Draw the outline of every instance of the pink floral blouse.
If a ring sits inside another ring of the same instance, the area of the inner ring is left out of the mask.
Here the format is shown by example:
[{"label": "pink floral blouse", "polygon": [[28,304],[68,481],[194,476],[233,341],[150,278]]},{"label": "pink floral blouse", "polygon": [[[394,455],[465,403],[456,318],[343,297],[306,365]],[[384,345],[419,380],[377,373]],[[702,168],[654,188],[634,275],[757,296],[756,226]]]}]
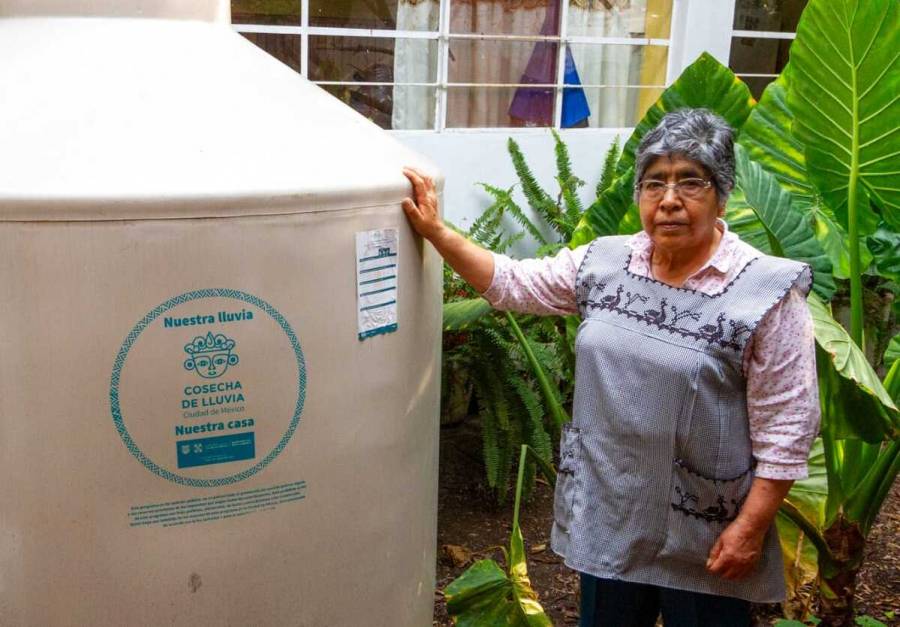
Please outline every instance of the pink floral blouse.
[{"label": "pink floral blouse", "polygon": [[[753,453],[757,460],[756,476],[771,479],[801,479],[807,477],[807,457],[813,439],[817,435],[820,417],[815,361],[815,349],[812,321],[803,295],[794,288],[760,322],[748,347],[743,365],[747,383],[747,402]],[[587,244],[573,250],[563,249],[554,258],[513,260],[503,255],[494,255],[494,272],[491,284],[483,295],[495,308],[535,314],[576,314],[575,284],[576,274],[589,248]],[[762,253],[744,242],[720,220],[723,237],[717,250],[705,265],[687,279],[684,286],[711,295],[719,293],[736,277],[748,262]],[[629,238],[627,244],[633,250],[629,272],[652,278],[651,266],[652,240],[644,231]]]}]

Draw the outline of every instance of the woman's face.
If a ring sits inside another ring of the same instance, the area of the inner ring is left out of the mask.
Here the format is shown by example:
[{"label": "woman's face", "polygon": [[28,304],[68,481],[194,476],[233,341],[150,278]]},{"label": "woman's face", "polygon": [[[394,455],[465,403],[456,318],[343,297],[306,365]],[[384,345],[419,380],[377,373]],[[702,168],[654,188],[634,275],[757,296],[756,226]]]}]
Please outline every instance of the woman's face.
[{"label": "woman's face", "polygon": [[[666,188],[661,198],[653,198],[653,193],[641,192],[639,198],[640,217],[644,229],[656,245],[671,251],[700,247],[709,243],[713,239],[717,218],[723,214],[723,208],[719,206],[715,185],[699,186],[695,180],[693,185],[686,185],[681,193]],[[711,180],[704,167],[689,159],[674,155],[656,158],[647,168],[642,181],[660,181],[670,184],[683,182],[687,179],[702,179],[705,183]]]}]

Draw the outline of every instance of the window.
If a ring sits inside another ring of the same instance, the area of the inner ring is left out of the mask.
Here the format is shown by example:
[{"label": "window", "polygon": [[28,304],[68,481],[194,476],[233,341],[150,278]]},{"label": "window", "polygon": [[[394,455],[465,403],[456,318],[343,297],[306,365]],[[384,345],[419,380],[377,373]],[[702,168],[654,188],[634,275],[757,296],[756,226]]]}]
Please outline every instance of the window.
[{"label": "window", "polygon": [[538,127],[625,127],[634,125],[665,87],[673,0],[231,0],[234,27],[248,39],[386,129],[444,130],[457,128]]},{"label": "window", "polygon": [[736,0],[729,66],[750,87],[754,97],[759,98],[767,85],[774,80],[787,64],[789,47],[795,36],[797,25],[801,14],[808,0]]}]

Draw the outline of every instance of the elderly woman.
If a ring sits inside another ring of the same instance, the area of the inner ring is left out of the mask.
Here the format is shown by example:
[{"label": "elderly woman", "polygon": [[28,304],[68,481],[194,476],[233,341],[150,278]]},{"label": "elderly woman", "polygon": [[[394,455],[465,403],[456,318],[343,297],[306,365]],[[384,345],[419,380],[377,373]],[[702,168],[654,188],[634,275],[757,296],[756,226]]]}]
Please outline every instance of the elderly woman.
[{"label": "elderly woman", "polygon": [[792,482],[807,475],[806,459],[819,422],[812,323],[804,300],[813,279],[807,265],[766,255],[741,241],[721,219],[734,179],[733,132],[723,120],[706,110],[682,110],[667,114],[637,148],[635,196],[644,230],[632,236],[602,237],[585,246],[546,259],[515,261],[482,249],[445,226],[439,219],[433,183],[422,174],[407,169],[417,198],[404,200],[404,209],[414,229],[429,240],[455,270],[497,308],[540,314],[579,314],[574,414],[562,437],[551,546],[582,578],[582,626],[654,625],[660,613],[666,626],[750,625],[749,602],[777,602],[785,597],[781,556],[773,519]]}]

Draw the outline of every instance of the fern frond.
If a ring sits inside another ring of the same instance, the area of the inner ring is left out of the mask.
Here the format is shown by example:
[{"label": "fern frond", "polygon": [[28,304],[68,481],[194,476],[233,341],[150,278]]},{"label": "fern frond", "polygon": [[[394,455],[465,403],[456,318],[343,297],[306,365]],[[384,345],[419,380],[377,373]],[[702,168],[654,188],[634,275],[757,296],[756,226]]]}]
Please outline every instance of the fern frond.
[{"label": "fern frond", "polygon": [[535,253],[535,258],[541,258],[551,256],[555,256],[560,250],[566,246],[566,244],[559,242],[552,242],[539,247]]},{"label": "fern frond", "polygon": [[513,139],[509,137],[507,145],[515,170],[522,186],[523,193],[532,209],[551,225],[559,218],[561,212],[556,203],[550,195],[539,186],[518,145]]},{"label": "fern frond", "polygon": [[537,227],[524,213],[522,209],[514,200],[512,196],[513,187],[506,191],[484,183],[478,183],[495,198],[502,198],[501,210],[506,211],[538,242],[542,245],[546,244],[547,240]]},{"label": "fern frond", "polygon": [[567,146],[562,140],[556,129],[550,129],[555,143],[555,153],[558,178],[562,180],[568,180],[573,177],[572,166]]},{"label": "fern frond", "polygon": [[621,155],[620,142],[620,137],[617,135],[605,156],[603,167],[600,179],[596,188],[596,196],[599,197],[610,187],[616,176],[617,165]]},{"label": "fern frond", "polygon": [[512,377],[510,383],[515,389],[525,408],[527,421],[524,427],[526,443],[533,448],[540,458],[548,462],[552,460],[552,446],[550,437],[544,426],[545,410],[540,397],[525,380],[519,377]]},{"label": "fern frond", "polygon": [[501,241],[505,232],[502,225],[502,219],[503,215],[498,207],[493,207],[493,210],[487,215],[485,220],[479,223],[476,231],[473,235],[472,239],[483,246],[489,247],[492,242]]},{"label": "fern frond", "polygon": [[502,238],[498,241],[497,246],[493,250],[499,253],[506,253],[516,243],[525,237],[525,232],[518,232],[504,239]]},{"label": "fern frond", "polygon": [[566,208],[565,212],[559,221],[559,229],[560,235],[567,239],[571,237],[571,233],[577,224],[584,210],[584,207],[578,194],[578,188],[586,184],[582,179],[573,176],[568,179],[557,179],[560,186],[560,201]]},{"label": "fern frond", "polygon": [[482,371],[480,385],[483,386],[485,400],[490,404],[492,413],[495,415],[498,429],[502,432],[510,430],[510,409],[503,382],[496,369],[492,367],[485,367]]},{"label": "fern frond", "polygon": [[555,129],[551,129],[555,144],[555,151],[557,171],[557,179],[560,189],[561,204],[565,205],[565,221],[560,225],[566,227],[561,234],[568,240],[584,209],[577,192],[578,188],[584,184],[583,180],[574,175],[568,149]]},{"label": "fern frond", "polygon": [[[499,480],[501,457],[497,424],[496,420],[486,403],[480,403],[479,415],[481,419],[482,427],[482,451],[488,485],[492,488],[496,488]],[[476,385],[476,395],[478,394]]]}]

